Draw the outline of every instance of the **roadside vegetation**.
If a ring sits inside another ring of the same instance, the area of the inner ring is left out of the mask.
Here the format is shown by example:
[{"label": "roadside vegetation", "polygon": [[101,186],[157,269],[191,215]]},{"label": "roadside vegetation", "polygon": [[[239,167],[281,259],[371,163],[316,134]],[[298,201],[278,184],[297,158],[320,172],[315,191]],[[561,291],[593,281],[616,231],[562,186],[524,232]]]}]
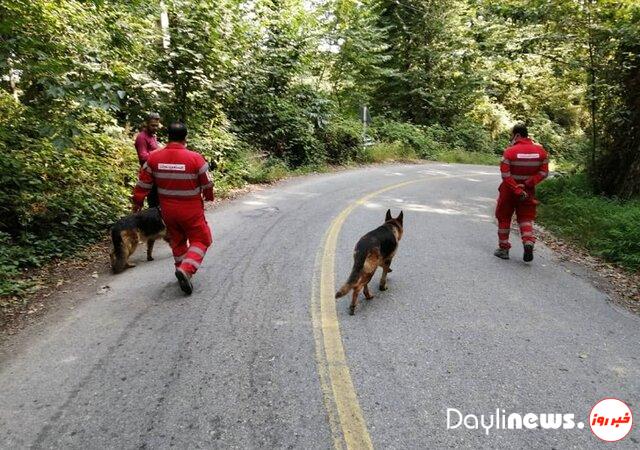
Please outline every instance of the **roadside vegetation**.
[{"label": "roadside vegetation", "polygon": [[[291,174],[322,170],[329,166],[389,161],[433,160],[468,163],[497,164],[508,139],[508,129],[515,121],[525,121],[536,139],[548,147],[558,168],[579,172],[575,181],[554,181],[542,192],[546,205],[541,215],[544,223],[599,254],[637,270],[637,255],[625,255],[620,242],[627,242],[626,252],[637,252],[637,231],[616,221],[633,219],[640,186],[639,157],[640,127],[639,95],[640,7],[632,0],[608,3],[573,0],[453,0],[401,0],[255,1],[225,0],[206,2],[179,0],[152,1],[6,0],[0,2],[0,199],[0,306],[18,301],[30,286],[21,273],[70,254],[103,237],[112,221],[129,210],[129,197],[138,166],[132,142],[146,112],[158,111],[166,122],[180,118],[190,127],[190,146],[214,162],[218,196],[249,183],[271,182]],[[367,128],[369,145],[364,146],[359,110],[367,104],[373,119]],[[599,220],[578,219],[600,213]]]},{"label": "roadside vegetation", "polygon": [[640,200],[623,200],[595,194],[585,174],[578,175],[557,177],[544,183],[540,187],[539,196],[542,202],[539,212],[539,217],[545,227],[560,237],[585,248],[592,254],[618,264],[632,271],[638,271],[640,267]]}]

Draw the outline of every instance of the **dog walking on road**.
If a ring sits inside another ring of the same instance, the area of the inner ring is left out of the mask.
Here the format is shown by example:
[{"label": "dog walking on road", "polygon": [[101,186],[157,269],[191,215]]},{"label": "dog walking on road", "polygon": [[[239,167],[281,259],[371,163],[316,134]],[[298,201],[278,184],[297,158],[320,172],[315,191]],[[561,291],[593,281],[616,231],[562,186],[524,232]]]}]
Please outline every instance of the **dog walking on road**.
[{"label": "dog walking on road", "polygon": [[335,294],[336,299],[342,297],[352,290],[352,301],[350,307],[350,315],[354,315],[359,293],[363,291],[367,300],[371,300],[373,296],[370,292],[368,285],[378,267],[383,267],[383,273],[380,282],[379,288],[382,292],[387,289],[387,274],[392,271],[390,267],[391,263],[403,234],[403,212],[401,211],[397,218],[393,218],[389,209],[386,214],[384,224],[364,235],[357,243],[354,250],[354,264],[350,275],[346,283]]},{"label": "dog walking on road", "polygon": [[129,262],[129,258],[135,251],[140,240],[147,242],[147,261],[153,261],[152,254],[155,240],[162,238],[168,241],[165,224],[163,223],[159,209],[154,207],[124,217],[115,223],[111,229],[112,245],[113,245],[110,256],[112,269],[115,274],[119,273],[128,268],[134,267],[136,265]]}]

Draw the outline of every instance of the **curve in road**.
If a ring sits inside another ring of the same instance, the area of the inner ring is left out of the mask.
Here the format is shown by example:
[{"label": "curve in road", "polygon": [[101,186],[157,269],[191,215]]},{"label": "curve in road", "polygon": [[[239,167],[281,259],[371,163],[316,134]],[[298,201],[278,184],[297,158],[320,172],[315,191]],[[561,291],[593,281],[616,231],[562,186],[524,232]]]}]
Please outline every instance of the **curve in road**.
[{"label": "curve in road", "polygon": [[[294,179],[241,198],[207,213],[216,239],[196,278],[194,295],[183,298],[173,276],[170,249],[158,245],[156,259],[118,276],[100,275],[108,291],[77,293],[77,300],[0,345],[0,448],[369,448],[598,448],[599,442],[587,429],[517,430],[447,427],[447,411],[454,408],[463,414],[520,413],[573,413],[582,422],[598,399],[611,396],[625,400],[632,408],[640,402],[639,318],[613,306],[604,294],[562,264],[546,246],[539,245],[533,265],[522,263],[515,244],[512,261],[502,261],[492,256],[497,234],[492,214],[499,177],[495,168],[462,165],[424,164],[373,167]],[[405,231],[387,290],[359,307],[355,317],[348,316],[347,303],[333,300],[334,284],[349,274],[354,243],[361,235],[382,223],[386,208],[405,211]],[[631,445],[640,441],[635,428],[622,444]]]}]

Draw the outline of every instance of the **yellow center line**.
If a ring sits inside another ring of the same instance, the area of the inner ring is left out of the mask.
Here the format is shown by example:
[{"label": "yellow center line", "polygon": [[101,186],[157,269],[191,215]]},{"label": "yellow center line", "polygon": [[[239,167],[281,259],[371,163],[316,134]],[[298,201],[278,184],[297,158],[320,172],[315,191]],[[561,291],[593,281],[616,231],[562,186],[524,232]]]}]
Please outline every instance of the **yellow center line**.
[{"label": "yellow center line", "polygon": [[335,449],[374,449],[351,377],[341,336],[339,323],[336,310],[334,270],[335,255],[339,233],[348,216],[359,206],[364,204],[372,198],[386,192],[419,182],[440,179],[469,177],[469,174],[432,177],[424,177],[391,185],[366,195],[355,201],[342,211],[332,222],[325,236],[323,245],[316,259],[315,267],[319,269],[319,296],[317,286],[317,269],[312,289],[312,320],[315,344],[315,352],[324,404],[327,410],[334,445]]},{"label": "yellow center line", "polygon": [[339,233],[345,221],[352,211],[372,198],[385,192],[423,181],[450,178],[457,178],[470,176],[466,174],[435,177],[425,177],[394,184],[368,194],[353,202],[334,219],[325,236],[324,243],[315,263],[319,270],[319,296],[316,284],[318,279],[316,275],[312,292],[312,319],[316,349],[316,358],[324,403],[328,413],[333,442],[336,449],[372,449],[373,446],[351,377],[342,341],[336,308],[334,270],[335,254]]}]

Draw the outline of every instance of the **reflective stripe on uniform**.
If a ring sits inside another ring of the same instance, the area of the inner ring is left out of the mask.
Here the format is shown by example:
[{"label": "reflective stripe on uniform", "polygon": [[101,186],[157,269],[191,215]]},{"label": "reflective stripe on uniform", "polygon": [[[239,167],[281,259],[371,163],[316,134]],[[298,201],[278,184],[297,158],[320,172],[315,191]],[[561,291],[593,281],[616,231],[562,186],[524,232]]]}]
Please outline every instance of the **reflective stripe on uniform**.
[{"label": "reflective stripe on uniform", "polygon": [[523,226],[531,226],[534,224],[530,221],[523,221],[525,222],[521,222],[518,224],[522,227]]},{"label": "reflective stripe on uniform", "polygon": [[510,160],[505,158],[504,160],[503,158],[501,162],[504,164],[509,165],[511,164],[511,161]]},{"label": "reflective stripe on uniform", "polygon": [[507,178],[511,176],[511,173],[509,172],[502,172],[501,174],[502,178]]},{"label": "reflective stripe on uniform", "polygon": [[182,261],[182,264],[189,264],[193,266],[195,269],[199,268],[200,264],[200,263],[190,258],[187,258]]},{"label": "reflective stripe on uniform", "polygon": [[532,237],[533,235],[533,233],[531,232],[522,232],[521,235],[521,237]]},{"label": "reflective stripe on uniform", "polygon": [[211,187],[213,187],[213,182],[210,182],[205,185],[201,186],[202,189],[207,189]]},{"label": "reflective stripe on uniform", "polygon": [[199,186],[198,188],[189,190],[173,190],[158,188],[158,193],[163,195],[176,196],[193,196],[201,193],[201,189]]},{"label": "reflective stripe on uniform", "polygon": [[142,169],[148,173],[152,174],[152,171],[150,167],[149,167],[147,162],[145,162],[142,167]]},{"label": "reflective stripe on uniform", "polygon": [[183,261],[184,257],[185,259],[186,254],[185,252],[185,254],[178,256],[174,256],[174,258],[175,262],[179,262]]},{"label": "reflective stripe on uniform", "polygon": [[507,229],[498,229],[498,233],[508,233],[510,232],[510,228],[505,228]]},{"label": "reflective stripe on uniform", "polygon": [[507,239],[501,239],[500,238],[499,243],[504,244],[508,244],[509,242],[509,240]]},{"label": "reflective stripe on uniform", "polygon": [[530,175],[513,175],[513,178],[516,180],[526,180],[531,177],[530,176]]},{"label": "reflective stripe on uniform", "polygon": [[206,163],[199,169],[198,174],[201,174],[209,171],[209,167],[208,163]]},{"label": "reflective stripe on uniform", "polygon": [[539,174],[544,177],[547,177],[548,176],[548,172],[543,171],[539,171]]},{"label": "reflective stripe on uniform", "polygon": [[184,180],[193,179],[197,179],[198,176],[196,174],[180,173],[153,172],[153,174],[155,178],[162,179],[177,179]]},{"label": "reflective stripe on uniform", "polygon": [[139,180],[136,185],[142,188],[146,189],[150,189],[154,186],[152,184],[146,183],[142,181]]},{"label": "reflective stripe on uniform", "polygon": [[192,252],[196,253],[203,257],[205,256],[205,251],[204,251],[198,247],[194,246],[193,246],[188,249],[187,253]]}]

